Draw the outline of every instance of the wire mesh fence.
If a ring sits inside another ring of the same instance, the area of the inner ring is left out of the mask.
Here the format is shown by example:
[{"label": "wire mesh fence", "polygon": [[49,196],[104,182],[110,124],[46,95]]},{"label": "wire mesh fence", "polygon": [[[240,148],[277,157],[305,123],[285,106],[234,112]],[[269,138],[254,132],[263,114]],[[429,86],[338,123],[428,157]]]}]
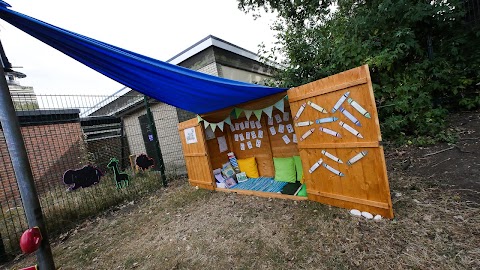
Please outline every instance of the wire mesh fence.
[{"label": "wire mesh fence", "polygon": [[[193,117],[191,113],[179,110],[171,106],[151,100],[146,101],[144,96],[133,90],[124,95],[118,96],[33,95],[16,95],[12,96],[19,120],[33,175],[49,234],[58,234],[75,225],[78,221],[124,201],[133,199],[162,186],[162,167],[168,180],[186,177],[186,169],[177,128],[178,121]],[[28,227],[8,150],[2,130],[0,130],[0,256],[4,257],[19,252],[18,242],[22,232]],[[127,173],[130,180],[128,186],[117,188],[116,181],[122,173]],[[147,106],[151,111],[151,118],[147,113]],[[136,159],[143,155],[143,159]]]}]

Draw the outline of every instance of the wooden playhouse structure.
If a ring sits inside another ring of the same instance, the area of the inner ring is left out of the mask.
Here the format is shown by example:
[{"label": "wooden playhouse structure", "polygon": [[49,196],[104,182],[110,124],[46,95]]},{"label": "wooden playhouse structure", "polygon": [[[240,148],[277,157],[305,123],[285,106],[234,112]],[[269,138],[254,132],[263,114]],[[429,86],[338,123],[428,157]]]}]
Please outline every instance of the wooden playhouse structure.
[{"label": "wooden playhouse structure", "polygon": [[[215,137],[224,137],[228,150],[221,153],[217,139],[208,139],[204,125],[197,118],[183,122],[178,125],[188,172],[189,181],[191,185],[206,189],[268,197],[314,201],[344,208],[370,212],[388,218],[394,218],[387,175],[379,123],[368,66],[365,65],[291,89],[283,93],[273,95],[230,108],[202,115],[201,118],[209,123],[220,123],[231,115],[235,111],[244,111],[230,118],[232,129],[226,123],[223,131],[217,127],[214,132]],[[304,176],[308,197],[301,197],[268,192],[229,189],[217,187],[212,171],[228,161],[227,152],[233,152],[240,159],[255,156],[260,176],[275,176],[273,157],[290,157],[296,155],[301,157]],[[250,112],[278,104],[284,98],[284,112],[274,107],[269,118],[265,112],[259,118],[260,126],[238,129],[240,123],[258,118]],[[262,133],[262,138],[250,139],[253,144],[246,146],[247,140],[239,140],[237,135],[255,131],[257,136]],[[195,142],[186,139],[187,131],[195,135]],[[285,127],[289,125],[295,129],[289,133]],[[260,146],[255,143],[258,139],[262,140]],[[281,124],[283,133],[278,131]],[[279,123],[276,118],[282,118]],[[272,132],[272,126],[276,132]]]}]

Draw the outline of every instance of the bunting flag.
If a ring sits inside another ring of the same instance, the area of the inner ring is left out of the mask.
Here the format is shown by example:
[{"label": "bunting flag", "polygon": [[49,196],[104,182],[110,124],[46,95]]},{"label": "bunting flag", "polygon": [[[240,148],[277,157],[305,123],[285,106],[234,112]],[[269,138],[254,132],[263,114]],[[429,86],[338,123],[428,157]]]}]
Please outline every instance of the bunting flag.
[{"label": "bunting flag", "polygon": [[239,108],[234,108],[235,116],[237,119],[238,119],[243,110]]},{"label": "bunting flag", "polygon": [[260,121],[263,110],[255,110],[254,113],[258,121],[259,120]]},{"label": "bunting flag", "polygon": [[274,104],[274,107],[278,109],[282,112],[284,112],[284,98],[282,98],[282,99],[278,101],[278,102]]},{"label": "bunting flag", "polygon": [[272,117],[273,107],[274,106],[270,106],[268,107],[263,109],[263,110],[266,114],[268,117]]},{"label": "bunting flag", "polygon": [[253,112],[252,110],[244,110],[245,115],[247,119],[248,120],[249,120]]},{"label": "bunting flag", "polygon": [[273,105],[262,109],[256,110],[244,110],[240,108],[234,108],[230,114],[224,120],[217,123],[211,123],[205,120],[199,115],[197,115],[197,119],[198,123],[203,122],[205,129],[207,129],[210,125],[214,132],[217,126],[223,132],[225,124],[231,125],[231,117],[234,117],[238,119],[242,112],[244,112],[247,119],[249,120],[253,113],[259,121],[260,120],[263,112],[269,117],[272,117],[273,109],[274,107],[278,109],[283,113],[285,109],[285,105],[284,100],[289,96],[285,96],[280,100]]}]

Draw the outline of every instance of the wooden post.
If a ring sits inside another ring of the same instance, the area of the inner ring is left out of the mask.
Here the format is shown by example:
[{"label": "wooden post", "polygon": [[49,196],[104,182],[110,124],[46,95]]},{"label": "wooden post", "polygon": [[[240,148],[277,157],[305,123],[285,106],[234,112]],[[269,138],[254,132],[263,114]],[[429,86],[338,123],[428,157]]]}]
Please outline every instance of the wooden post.
[{"label": "wooden post", "polygon": [[136,157],[136,155],[132,154],[133,155],[129,155],[129,159],[133,174],[134,175],[136,175],[137,171],[137,168],[135,163]]}]

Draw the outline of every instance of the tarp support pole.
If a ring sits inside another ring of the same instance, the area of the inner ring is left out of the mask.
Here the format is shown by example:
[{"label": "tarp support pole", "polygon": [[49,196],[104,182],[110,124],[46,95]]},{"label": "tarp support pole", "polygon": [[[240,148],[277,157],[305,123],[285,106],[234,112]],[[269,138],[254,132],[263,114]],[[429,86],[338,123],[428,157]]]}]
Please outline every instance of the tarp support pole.
[{"label": "tarp support pole", "polygon": [[35,186],[30,164],[18,120],[14,108],[13,102],[11,98],[4,71],[3,66],[0,66],[0,121],[11,160],[23,204],[26,217],[30,228],[37,226],[40,228],[43,238],[40,247],[36,252],[36,256],[39,270],[54,270],[55,266],[40,204]]},{"label": "tarp support pole", "polygon": [[164,187],[167,187],[167,182],[165,172],[165,167],[163,157],[160,146],[156,127],[154,120],[154,118],[149,105],[148,101],[148,97],[144,94],[144,101],[147,113],[148,122],[152,131],[155,142],[155,149],[157,153],[160,172],[161,173],[162,183]]}]

